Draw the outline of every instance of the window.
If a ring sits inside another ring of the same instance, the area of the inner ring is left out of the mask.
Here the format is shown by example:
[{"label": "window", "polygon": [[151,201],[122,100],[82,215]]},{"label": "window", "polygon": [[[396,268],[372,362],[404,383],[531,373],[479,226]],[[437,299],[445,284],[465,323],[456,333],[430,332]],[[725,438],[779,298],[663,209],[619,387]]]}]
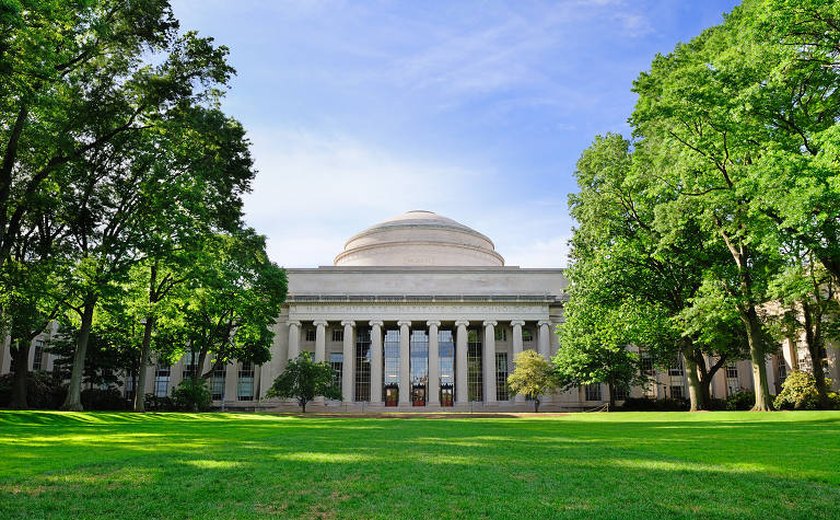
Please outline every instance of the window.
[{"label": "window", "polygon": [[240,401],[252,401],[254,398],[254,378],[255,372],[253,363],[249,362],[242,362],[241,366],[238,373],[237,394],[237,399]]},{"label": "window", "polygon": [[507,383],[508,371],[508,356],[507,352],[497,352],[495,358],[496,356],[496,399],[499,401],[506,401],[510,399],[509,395],[509,391]]},{"label": "window", "polygon": [[478,329],[468,329],[467,373],[468,401],[483,401],[483,381],[482,358],[482,346],[481,335]]},{"label": "window", "polygon": [[34,349],[34,354],[32,366],[32,371],[38,371],[42,370],[42,366],[44,354],[44,340],[35,340]]},{"label": "window", "polygon": [[777,370],[777,384],[780,388],[781,385],[785,380],[787,376],[787,367],[784,358],[779,357],[778,361]]},{"label": "window", "polygon": [[332,332],[332,341],[335,342],[343,342],[344,338],[344,330],[342,329],[333,329]]},{"label": "window", "polygon": [[396,329],[386,331],[383,347],[383,354],[384,358],[383,369],[383,385],[399,385],[399,360],[400,338],[400,331]]},{"label": "window", "polygon": [[453,406],[455,367],[455,344],[453,332],[450,330],[439,330],[440,383],[441,393],[440,399],[441,406]]},{"label": "window", "polygon": [[681,357],[678,357],[669,369],[669,376],[683,376],[684,373],[683,368],[683,362]]},{"label": "window", "polygon": [[614,399],[617,401],[622,401],[627,399],[628,393],[626,388],[615,388],[614,394]]},{"label": "window", "polygon": [[316,341],[316,329],[311,327],[306,327],[304,330],[305,337],[305,341],[308,342],[312,342]]},{"label": "window", "polygon": [[343,358],[343,353],[332,352],[330,355],[329,361],[330,365],[333,370],[333,384],[337,389],[342,387]]},{"label": "window", "polygon": [[502,327],[496,327],[495,330],[495,341],[500,342],[506,342],[507,340],[507,334],[506,336],[507,329]]},{"label": "window", "polygon": [[681,385],[671,385],[670,388],[670,397],[673,399],[684,399],[685,397],[684,387]]},{"label": "window", "polygon": [[584,386],[585,392],[585,399],[588,401],[602,401],[601,384],[590,384]]},{"label": "window", "polygon": [[651,375],[654,373],[653,360],[649,353],[643,351],[641,352],[640,365],[641,372],[646,375]]},{"label": "window", "polygon": [[211,396],[212,400],[224,400],[226,371],[226,365],[222,365],[219,367],[214,368],[211,379]]},{"label": "window", "polygon": [[428,367],[429,341],[427,331],[423,329],[421,330],[411,330],[410,335],[409,351],[410,369],[411,397],[412,404],[416,406],[424,406],[427,400]]},{"label": "window", "polygon": [[184,380],[191,379],[195,376],[198,360],[198,353],[194,352],[189,352],[184,356],[183,361],[183,371],[182,376]]},{"label": "window", "polygon": [[154,395],[157,397],[166,397],[168,394],[170,379],[170,365],[158,364],[155,374],[154,389]]},{"label": "window", "polygon": [[531,329],[529,328],[523,327],[522,330],[522,339],[524,343],[534,342],[533,341],[533,333]]},{"label": "window", "polygon": [[125,390],[124,395],[127,400],[133,400],[135,396],[138,382],[138,378],[136,373],[132,373],[126,378],[125,385]]},{"label": "window", "polygon": [[728,364],[726,367],[726,377],[729,379],[737,379],[738,377],[738,370],[737,365],[733,364]]},{"label": "window", "polygon": [[370,401],[371,387],[371,330],[367,327],[358,327],[356,334],[356,352],[355,375],[355,401]]}]

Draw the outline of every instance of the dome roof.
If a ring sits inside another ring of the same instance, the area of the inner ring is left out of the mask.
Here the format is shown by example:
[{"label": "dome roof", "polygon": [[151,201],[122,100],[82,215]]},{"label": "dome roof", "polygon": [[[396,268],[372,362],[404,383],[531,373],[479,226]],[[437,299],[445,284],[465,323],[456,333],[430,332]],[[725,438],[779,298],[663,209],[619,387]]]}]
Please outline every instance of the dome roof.
[{"label": "dome roof", "polygon": [[377,224],[353,236],[346,242],[344,251],[335,258],[334,265],[339,266],[504,266],[504,259],[495,250],[493,243],[488,237],[456,221],[425,210],[413,210]]}]

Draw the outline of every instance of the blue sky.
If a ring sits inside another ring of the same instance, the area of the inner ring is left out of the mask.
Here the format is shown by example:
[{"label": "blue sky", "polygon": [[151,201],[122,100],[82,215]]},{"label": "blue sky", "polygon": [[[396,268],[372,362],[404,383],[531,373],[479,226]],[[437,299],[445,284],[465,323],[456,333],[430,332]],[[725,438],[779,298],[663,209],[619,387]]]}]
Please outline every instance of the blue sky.
[{"label": "blue sky", "polygon": [[223,108],[246,126],[259,173],[246,205],[246,222],[268,237],[271,258],[287,268],[329,265],[351,235],[372,224],[411,209],[428,209],[462,222],[491,237],[509,265],[547,267],[566,266],[567,244],[573,225],[567,210],[567,194],[576,190],[573,173],[579,155],[597,135],[610,131],[628,133],[626,121],[635,103],[630,84],[658,52],[665,53],[719,21],[738,3],[732,0],[695,0],[423,1],[382,1],[172,0],[183,29],[194,29],[231,48],[230,61],[238,72]]}]

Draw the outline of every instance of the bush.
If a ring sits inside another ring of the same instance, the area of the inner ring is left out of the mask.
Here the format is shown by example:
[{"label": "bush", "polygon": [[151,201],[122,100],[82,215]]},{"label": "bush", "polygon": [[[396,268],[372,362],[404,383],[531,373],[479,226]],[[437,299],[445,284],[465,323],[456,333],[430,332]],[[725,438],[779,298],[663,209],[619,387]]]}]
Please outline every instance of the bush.
[{"label": "bush", "polygon": [[619,409],[625,411],[687,411],[690,407],[689,401],[682,399],[660,399],[658,400],[646,398],[632,398],[628,397]]},{"label": "bush", "polygon": [[175,407],[171,398],[165,396],[163,397],[159,397],[151,393],[147,393],[144,397],[145,411],[174,411]]},{"label": "bush", "polygon": [[742,390],[730,395],[726,400],[726,410],[751,410],[755,404],[755,396],[754,392],[747,390]]},{"label": "bush", "polygon": [[179,384],[172,394],[172,401],[176,409],[187,411],[205,411],[211,408],[212,401],[211,393],[204,379],[200,379],[197,381],[190,379],[186,379]]},{"label": "bush", "polygon": [[[774,402],[775,407],[779,409],[794,409],[798,410],[805,409],[817,409],[819,406],[819,396],[816,387],[816,383],[813,375],[807,372],[799,371],[793,371],[787,377],[782,385],[782,391],[776,398]],[[833,408],[838,408],[838,403],[837,394],[833,392],[828,393],[829,401]],[[830,386],[832,383],[830,379],[826,379],[826,387]]]},{"label": "bush", "polygon": [[[27,380],[27,404],[30,409],[56,409],[60,407],[66,395],[66,388],[62,386],[62,382],[51,373],[43,371],[29,372]],[[0,406],[9,406],[12,395],[13,374],[0,375]]]},{"label": "bush", "polygon": [[81,393],[81,399],[82,405],[85,410],[124,410],[128,408],[128,402],[117,388],[110,387],[105,389],[95,388],[84,389]]}]

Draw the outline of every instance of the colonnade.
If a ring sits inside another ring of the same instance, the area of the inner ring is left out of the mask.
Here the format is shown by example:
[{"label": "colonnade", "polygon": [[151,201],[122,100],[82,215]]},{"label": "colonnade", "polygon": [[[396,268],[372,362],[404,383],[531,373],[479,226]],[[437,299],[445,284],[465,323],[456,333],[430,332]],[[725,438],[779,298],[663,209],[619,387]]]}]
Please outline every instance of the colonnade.
[{"label": "colonnade", "polygon": [[[500,320],[485,320],[480,322],[465,320],[450,320],[446,328],[454,331],[454,404],[468,404],[468,331],[471,323],[480,324],[483,329],[481,364],[483,402],[488,405],[497,402],[496,331]],[[399,320],[389,322],[388,330],[399,329],[399,362],[398,393],[400,406],[408,406],[412,404],[410,340],[412,330],[425,330],[428,338],[428,379],[425,404],[431,406],[439,406],[441,385],[440,341],[441,320]],[[359,400],[354,394],[356,367],[356,320],[344,320],[339,322],[343,328],[342,349],[342,401],[349,404]],[[383,404],[383,334],[386,324],[381,320],[371,320],[366,323],[370,328],[370,403]],[[314,326],[314,361],[319,362],[328,361],[326,335],[330,323],[322,318],[305,322]],[[537,334],[535,350],[548,359],[550,355],[552,327],[548,320],[528,322],[536,325]],[[288,321],[288,359],[295,359],[301,352],[302,321],[292,319]],[[512,330],[512,354],[514,358],[525,348],[523,329],[526,325],[526,320],[506,320]],[[516,396],[515,402],[525,401],[523,397]]]}]

